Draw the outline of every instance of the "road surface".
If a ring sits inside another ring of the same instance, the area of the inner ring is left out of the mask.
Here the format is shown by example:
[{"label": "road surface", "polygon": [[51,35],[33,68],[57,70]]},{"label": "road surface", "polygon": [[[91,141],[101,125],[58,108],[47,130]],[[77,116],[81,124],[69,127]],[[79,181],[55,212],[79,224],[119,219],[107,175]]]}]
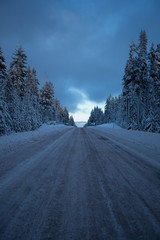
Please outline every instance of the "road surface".
[{"label": "road surface", "polygon": [[31,142],[0,156],[0,240],[67,240],[71,239],[76,240],[106,240],[127,239],[125,240],[140,239],[151,240],[160,239],[160,172],[159,168],[145,157],[143,157],[134,151],[130,147],[131,151],[121,144],[113,137],[102,134],[99,130],[92,128],[68,128],[59,133],[53,131],[48,135],[41,138],[36,141]]}]

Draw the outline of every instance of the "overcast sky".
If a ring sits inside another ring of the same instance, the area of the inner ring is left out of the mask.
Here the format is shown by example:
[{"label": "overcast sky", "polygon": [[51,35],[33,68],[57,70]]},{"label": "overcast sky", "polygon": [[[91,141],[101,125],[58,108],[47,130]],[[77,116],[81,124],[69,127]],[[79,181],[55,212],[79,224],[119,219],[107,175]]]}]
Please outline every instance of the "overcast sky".
[{"label": "overcast sky", "polygon": [[149,42],[148,49],[152,41],[156,44],[160,43],[160,0],[0,0],[0,44],[4,53],[8,66],[11,60],[11,56],[15,50],[21,43],[28,57],[28,64],[32,67],[36,68],[39,80],[42,86],[45,80],[45,71],[47,74],[47,80],[53,83],[55,91],[55,95],[60,101],[74,116],[76,121],[87,120],[89,113],[94,105],[98,105],[104,108],[104,103],[109,94],[116,95],[121,94],[122,84],[122,80],[125,64],[128,57],[129,44],[134,40],[138,43],[139,34],[142,29],[146,30]]}]

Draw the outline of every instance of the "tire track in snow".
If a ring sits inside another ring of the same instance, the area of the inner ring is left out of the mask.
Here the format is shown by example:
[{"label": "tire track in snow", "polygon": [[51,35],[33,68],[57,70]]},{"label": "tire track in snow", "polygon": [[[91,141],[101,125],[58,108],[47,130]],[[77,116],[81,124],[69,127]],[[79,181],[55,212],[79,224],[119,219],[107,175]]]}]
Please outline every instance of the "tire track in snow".
[{"label": "tire track in snow", "polygon": [[[93,146],[94,142],[96,143],[94,147],[96,148],[99,155],[99,162],[103,162],[103,168],[105,165],[105,156],[103,153],[105,152],[104,148],[108,154],[106,157],[117,171],[117,174],[114,174],[119,176],[119,181],[121,184],[121,186],[125,186],[125,182],[127,183],[130,194],[132,197],[131,199],[126,195],[126,200],[128,201],[130,199],[131,202],[135,201],[137,207],[140,212],[144,209],[144,213],[143,213],[151,226],[152,232],[156,237],[157,240],[160,235],[160,218],[159,220],[160,212],[160,194],[158,190],[159,181],[155,175],[154,177],[154,173],[147,177],[151,177],[153,181],[149,185],[149,182],[145,173],[146,169],[147,168],[143,168],[143,175],[141,171],[138,175],[137,173],[140,172],[132,167],[132,162],[127,159],[129,157],[134,157],[134,160],[138,161],[131,151],[131,156],[127,151],[127,157],[125,152],[119,145],[117,152],[116,144],[114,149],[114,144],[111,140],[99,135],[92,131],[90,131],[90,138]],[[142,226],[139,223],[139,227],[136,222],[139,221],[138,216],[136,220],[136,213],[135,215],[135,221],[137,226],[141,232],[145,232]],[[140,184],[136,186],[134,179],[138,179]],[[146,195],[144,195],[144,192],[139,191],[139,189],[145,190]],[[147,192],[145,188],[148,186],[150,193]],[[154,166],[149,172],[156,170]],[[154,186],[155,179],[158,180]],[[134,217],[134,213],[132,213],[131,217]],[[155,191],[152,190],[153,186],[155,189]],[[142,188],[138,187],[142,184]],[[123,181],[120,181],[122,177]],[[153,199],[152,195],[155,195]],[[154,210],[152,209],[154,205]],[[141,161],[141,158],[138,160]],[[150,202],[148,203],[148,199]],[[142,220],[143,223],[143,217]],[[99,145],[98,143],[99,140]],[[107,173],[107,168],[106,171]],[[156,188],[157,185],[157,190]]]},{"label": "tire track in snow", "polygon": [[[19,239],[28,240],[47,240],[51,239],[60,240],[68,239],[81,240],[91,240],[146,239],[159,239],[160,235],[159,212],[159,200],[160,194],[158,188],[160,182],[157,173],[156,165],[150,163],[149,166],[142,157],[137,157],[133,152],[125,149],[115,141],[103,135],[98,131],[94,132],[90,129],[77,129],[72,128],[60,136],[57,133],[52,139],[52,133],[49,138],[44,136],[40,141],[40,149],[38,154],[38,142],[31,147],[32,153],[27,153],[25,159],[20,160],[24,155],[22,151],[19,152],[18,159],[11,169],[2,176],[0,198],[0,240],[7,240]],[[10,153],[9,157],[7,161],[11,161],[10,157],[15,156]],[[30,145],[26,145],[26,151],[28,151]]]}]

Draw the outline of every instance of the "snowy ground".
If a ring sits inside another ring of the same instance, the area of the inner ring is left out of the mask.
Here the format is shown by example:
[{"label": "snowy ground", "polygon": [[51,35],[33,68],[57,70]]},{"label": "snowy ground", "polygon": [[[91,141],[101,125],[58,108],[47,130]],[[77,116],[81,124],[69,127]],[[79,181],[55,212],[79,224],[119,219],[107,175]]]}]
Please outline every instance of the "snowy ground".
[{"label": "snowy ground", "polygon": [[102,128],[101,130],[101,132],[103,128],[103,132],[108,134],[109,133],[115,136],[120,138],[121,140],[124,139],[133,143],[141,143],[145,145],[147,145],[154,148],[160,148],[160,134],[156,133],[152,133],[148,132],[138,131],[122,129],[122,128],[113,123],[109,123],[111,124],[104,124],[96,126],[96,128]]},{"label": "snowy ground", "polygon": [[19,133],[15,133],[15,132],[9,135],[1,136],[0,137],[0,152],[10,151],[15,149],[18,147],[19,149],[21,145],[24,145],[28,143],[33,143],[31,142],[37,141],[45,135],[45,136],[50,135],[50,134],[52,131],[59,132],[63,131],[65,128],[69,128],[68,127],[62,124],[58,124],[54,125],[43,124],[40,128],[34,131],[24,132]]},{"label": "snowy ground", "polygon": [[106,123],[108,124],[104,124],[96,126],[97,127],[102,127],[116,129],[122,129],[122,128],[114,123]]},{"label": "snowy ground", "polygon": [[145,157],[146,161],[150,162],[151,160],[151,164],[156,164],[156,165],[160,170],[160,134],[140,131],[129,130],[123,129],[116,125],[117,124],[110,123],[112,124],[105,124],[97,126],[96,125],[95,131],[97,131],[106,136],[116,143],[117,143],[126,149],[138,156]]},{"label": "snowy ground", "polygon": [[56,126],[44,126],[34,132],[13,134],[9,136],[0,137],[0,240],[6,240],[21,239],[25,240],[70,239],[79,240],[128,239],[132,240],[137,239],[160,239],[160,135],[156,134],[132,131],[128,131],[123,129],[110,128],[104,125],[95,127],[83,128]]}]

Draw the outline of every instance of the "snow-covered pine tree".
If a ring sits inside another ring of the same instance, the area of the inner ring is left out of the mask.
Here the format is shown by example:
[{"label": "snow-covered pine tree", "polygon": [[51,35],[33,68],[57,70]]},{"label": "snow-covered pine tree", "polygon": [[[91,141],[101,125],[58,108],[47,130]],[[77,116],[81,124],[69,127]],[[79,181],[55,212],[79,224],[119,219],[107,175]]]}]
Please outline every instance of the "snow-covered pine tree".
[{"label": "snow-covered pine tree", "polygon": [[75,124],[73,116],[70,116],[69,119],[69,125],[71,126],[75,126]]},{"label": "snow-covered pine tree", "polygon": [[38,100],[39,96],[39,84],[40,84],[38,79],[37,76],[36,69],[34,68],[32,68],[32,94],[37,97]]},{"label": "snow-covered pine tree", "polygon": [[7,71],[6,63],[2,50],[0,46],[0,84],[1,90],[0,88],[1,92],[0,91],[1,95],[3,91],[3,95],[4,94],[3,90],[4,92],[5,83],[6,85]]},{"label": "snow-covered pine tree", "polygon": [[5,91],[5,99],[7,103],[9,113],[12,118],[13,107],[14,109],[13,103],[14,93],[15,89],[10,77],[7,71],[7,76],[6,83],[4,87]]},{"label": "snow-covered pine tree", "polygon": [[33,105],[35,110],[36,116],[36,126],[37,124],[36,128],[40,126],[41,126],[42,122],[41,109],[40,103],[39,92],[39,84],[40,84],[38,79],[37,76],[36,69],[34,68],[32,68],[32,80],[33,78],[32,83],[33,81],[32,87],[33,101]]},{"label": "snow-covered pine tree", "polygon": [[123,77],[123,91],[122,89],[123,97],[123,121],[126,126],[126,128],[130,128],[131,122],[130,114],[131,114],[130,110],[131,100],[131,91],[133,76],[133,53],[134,49],[136,49],[134,42],[133,42],[130,47],[129,55],[129,59],[127,61],[125,68],[125,73]]},{"label": "snow-covered pine tree", "polygon": [[54,102],[55,114],[55,121],[58,123],[60,123],[60,109],[61,109],[59,100],[57,99],[56,98]]},{"label": "snow-covered pine tree", "polygon": [[63,123],[66,125],[70,124],[69,123],[69,115],[68,111],[66,107],[64,107],[63,114]]},{"label": "snow-covered pine tree", "polygon": [[92,108],[92,112],[91,110],[90,116],[86,125],[87,126],[94,126],[102,124],[104,121],[104,115],[102,110],[97,106],[96,108],[95,106],[93,110]]},{"label": "snow-covered pine tree", "polygon": [[33,130],[37,128],[41,125],[41,119],[40,112],[39,97],[38,88],[39,82],[36,75],[36,71],[34,68],[31,72],[31,70],[30,66],[28,66],[26,76],[26,80],[25,95],[24,99],[25,105],[24,103],[25,109],[25,129],[28,130]]},{"label": "snow-covered pine tree", "polygon": [[5,59],[3,55],[2,49],[0,47],[0,135],[5,134],[10,132],[12,125],[11,118],[8,109],[7,101],[6,96],[6,86],[8,79],[6,64]]},{"label": "snow-covered pine tree", "polygon": [[105,123],[104,122],[104,115],[102,109],[97,106],[94,110],[95,111],[96,123],[98,125]]},{"label": "snow-covered pine tree", "polygon": [[19,48],[15,50],[15,52],[12,57],[12,62],[11,62],[9,71],[11,79],[17,91],[18,95],[22,98],[25,94],[25,81],[27,66],[27,57],[23,49],[22,50],[22,46],[19,47]]},{"label": "snow-covered pine tree", "polygon": [[156,65],[157,77],[155,82],[154,80],[154,89],[156,101],[154,102],[156,103],[155,110],[155,119],[157,127],[157,131],[160,132],[160,44],[157,45],[156,54]]},{"label": "snow-covered pine tree", "polygon": [[120,105],[119,104],[119,100],[117,96],[114,98],[114,122],[117,123],[119,119],[119,109]]},{"label": "snow-covered pine tree", "polygon": [[[67,109],[66,113],[66,115],[64,110],[63,107],[60,106],[60,101],[57,99],[55,99],[54,103],[55,117],[55,121],[58,123],[64,123],[64,124],[69,122],[69,118],[68,118],[69,116],[67,108],[66,111]],[[67,118],[67,122],[66,120]]]},{"label": "snow-covered pine tree", "polygon": [[123,107],[123,98],[121,93],[116,99],[116,108],[115,106],[116,112],[116,120],[115,121],[118,125],[123,127],[123,123],[122,125],[123,121],[122,115]]},{"label": "snow-covered pine tree", "polygon": [[64,111],[63,107],[60,106],[59,113],[59,123],[64,123]]},{"label": "snow-covered pine tree", "polygon": [[24,108],[23,110],[24,114],[23,125],[25,131],[28,131],[36,128],[35,125],[36,118],[35,117],[35,110],[33,106],[33,102],[32,85],[32,78],[31,69],[29,65],[26,72],[25,85],[25,96],[23,98],[23,104]]},{"label": "snow-covered pine tree", "polygon": [[111,99],[111,122],[115,122],[115,99],[113,96]]},{"label": "snow-covered pine tree", "polygon": [[145,128],[148,110],[148,100],[147,98],[149,89],[148,82],[148,78],[147,59],[147,36],[145,30],[142,30],[140,33],[139,43],[138,50],[138,66],[137,64],[138,70],[137,80],[136,85],[137,83],[136,92],[138,100],[137,111],[138,128],[139,130],[143,130]]},{"label": "snow-covered pine tree", "polygon": [[104,113],[104,121],[105,123],[109,123],[113,121],[113,115],[114,117],[113,111],[114,105],[112,95],[110,94],[106,101]]},{"label": "snow-covered pine tree", "polygon": [[138,127],[138,107],[139,101],[138,92],[140,87],[139,86],[139,79],[138,64],[137,47],[133,41],[130,47],[129,58],[127,61],[125,69],[125,73],[123,79],[123,84],[122,97],[123,95],[122,102],[123,102],[122,107],[122,119],[123,123],[122,126],[129,129],[137,129]]},{"label": "snow-covered pine tree", "polygon": [[89,119],[88,120],[86,124],[86,126],[90,126],[95,125],[94,111],[93,108],[90,113]]},{"label": "snow-covered pine tree", "polygon": [[12,130],[19,131],[23,131],[27,130],[25,125],[26,121],[26,107],[27,109],[26,103],[27,105],[26,98],[26,85],[25,81],[26,79],[27,61],[27,57],[23,49],[22,50],[22,46],[19,47],[19,48],[15,50],[15,52],[12,57],[12,62],[10,63],[10,67],[9,72],[10,78],[14,87],[13,94],[14,92],[14,100],[13,98],[14,106],[15,106],[12,110],[13,112],[12,117],[14,129]]},{"label": "snow-covered pine tree", "polygon": [[46,81],[44,86],[43,87],[40,91],[40,100],[42,115],[42,122],[45,123],[47,122],[55,119],[55,115],[54,100],[54,93],[53,84],[50,82],[48,82]]},{"label": "snow-covered pine tree", "polygon": [[9,114],[11,118],[11,121],[12,125],[11,130],[18,132],[18,131],[22,131],[23,127],[22,118],[23,115],[21,113],[22,104],[21,103],[22,100],[21,99],[18,95],[17,91],[14,85],[13,84],[9,74],[8,73],[7,83],[6,81],[5,90],[5,98],[7,103],[8,109]]},{"label": "snow-covered pine tree", "polygon": [[156,123],[157,122],[155,118],[156,104],[157,106],[156,99],[156,93],[155,88],[158,76],[157,68],[156,63],[156,56],[154,47],[153,42],[150,51],[148,55],[148,70],[149,74],[148,79],[148,85],[149,89],[147,98],[148,106],[148,112],[146,120],[146,124],[144,130],[151,131],[156,131],[157,128]]}]

